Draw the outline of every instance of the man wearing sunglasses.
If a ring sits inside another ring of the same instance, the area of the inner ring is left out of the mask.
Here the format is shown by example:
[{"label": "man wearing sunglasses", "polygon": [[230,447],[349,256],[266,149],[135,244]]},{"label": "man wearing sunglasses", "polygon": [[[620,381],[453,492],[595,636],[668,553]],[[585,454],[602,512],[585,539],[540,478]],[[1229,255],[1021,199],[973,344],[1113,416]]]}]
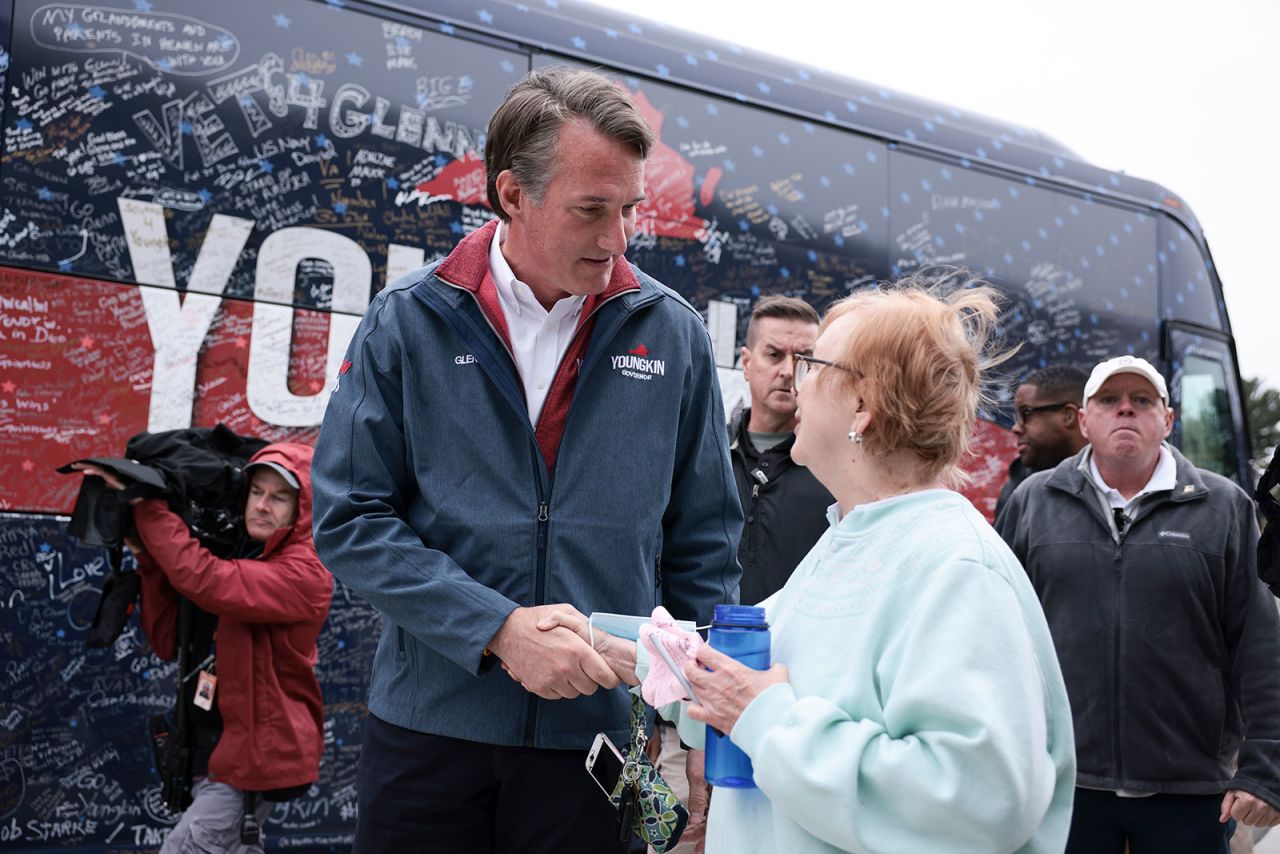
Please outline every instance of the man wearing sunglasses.
[{"label": "man wearing sunglasses", "polygon": [[1079,402],[1082,398],[1088,375],[1081,369],[1068,365],[1057,365],[1035,371],[1019,384],[1014,394],[1014,423],[1011,431],[1017,440],[1018,456],[1009,464],[1009,478],[1001,492],[996,505],[997,518],[1016,487],[1030,474],[1055,467],[1063,460],[1076,454],[1086,443],[1079,424]]}]

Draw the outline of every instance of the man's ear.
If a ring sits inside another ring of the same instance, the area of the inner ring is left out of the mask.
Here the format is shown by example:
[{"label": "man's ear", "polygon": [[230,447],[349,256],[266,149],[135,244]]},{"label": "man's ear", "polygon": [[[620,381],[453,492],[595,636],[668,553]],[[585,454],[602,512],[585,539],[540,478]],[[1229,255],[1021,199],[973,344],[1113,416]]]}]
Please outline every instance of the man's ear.
[{"label": "man's ear", "polygon": [[1077,426],[1080,420],[1079,416],[1080,408],[1074,404],[1068,404],[1063,410],[1064,426],[1069,429]]},{"label": "man's ear", "polygon": [[744,346],[740,348],[740,367],[744,375],[744,379],[749,379],[748,373],[749,369],[750,355],[751,351],[748,347]]},{"label": "man's ear", "polygon": [[511,170],[503,170],[496,179],[496,187],[501,204],[508,217],[513,217],[521,213],[528,201],[528,197]]},{"label": "man's ear", "polygon": [[1089,435],[1087,425],[1087,408],[1081,408],[1078,412],[1078,420],[1082,436],[1088,441],[1089,439]]}]

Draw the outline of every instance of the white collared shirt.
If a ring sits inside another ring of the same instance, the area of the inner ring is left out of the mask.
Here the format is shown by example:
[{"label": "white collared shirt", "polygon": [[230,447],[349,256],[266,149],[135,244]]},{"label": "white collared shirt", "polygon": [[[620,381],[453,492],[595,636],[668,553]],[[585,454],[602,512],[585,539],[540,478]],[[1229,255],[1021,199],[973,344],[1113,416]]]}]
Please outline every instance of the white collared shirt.
[{"label": "white collared shirt", "polygon": [[1146,496],[1153,493],[1173,490],[1176,485],[1176,464],[1166,443],[1161,443],[1157,464],[1146,485],[1130,499],[1125,499],[1121,493],[1107,484],[1097,467],[1091,446],[1079,465],[1081,469],[1086,471],[1096,489],[1111,522],[1113,535],[1119,540],[1119,532],[1115,525],[1114,510],[1121,509],[1127,518],[1133,518],[1138,502]]},{"label": "white collared shirt", "polygon": [[585,296],[568,296],[557,301],[549,312],[539,302],[529,286],[517,279],[500,248],[505,235],[506,223],[500,222],[490,246],[489,258],[490,272],[495,284],[509,335],[512,352],[524,389],[531,424],[536,425],[558,367],[573,337],[585,300]]}]

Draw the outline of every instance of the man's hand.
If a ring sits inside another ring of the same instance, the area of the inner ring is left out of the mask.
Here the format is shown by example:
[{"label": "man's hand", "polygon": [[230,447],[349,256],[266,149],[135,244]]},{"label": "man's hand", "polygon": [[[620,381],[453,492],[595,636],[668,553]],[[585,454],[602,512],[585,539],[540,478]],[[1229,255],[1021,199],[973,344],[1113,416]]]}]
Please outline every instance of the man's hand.
[{"label": "man's hand", "polygon": [[689,704],[688,713],[691,718],[708,723],[728,735],[744,710],[759,694],[772,685],[789,681],[789,673],[785,665],[776,664],[766,671],[757,671],[742,664],[707,644],[702,644],[697,651],[697,662],[685,662],[684,673],[701,703]]},{"label": "man's hand", "polygon": [[[113,473],[100,467],[85,463],[73,463],[72,468],[81,471],[87,476],[96,476],[102,478],[109,489],[117,491],[123,491],[127,485],[117,476]],[[141,497],[134,497],[129,502],[130,506],[135,506],[143,500]]]},{"label": "man's hand", "polygon": [[706,820],[712,790],[705,778],[705,752],[701,750],[688,750],[686,754],[686,773],[689,789],[688,809],[689,817],[686,827],[681,837],[681,843],[691,842],[695,844],[695,854],[702,854],[705,848]]},{"label": "man's hand", "polygon": [[123,481],[113,473],[100,467],[87,463],[77,463],[70,464],[73,469],[83,472],[86,476],[96,476],[104,480],[107,486],[112,490],[123,491],[126,487]]},{"label": "man's hand", "polygon": [[505,670],[527,690],[545,699],[568,699],[593,693],[599,687],[612,688],[618,685],[618,679],[604,659],[573,631],[560,627],[545,631],[538,629],[538,622],[549,608],[559,608],[578,614],[570,605],[518,608],[511,613],[487,646],[501,660]]},{"label": "man's hand", "polygon": [[546,631],[559,627],[568,628],[593,647],[609,666],[619,681],[631,686],[640,684],[636,674],[636,643],[597,630],[592,632],[587,618],[569,605],[551,605],[546,607],[538,623],[538,629]]},{"label": "man's hand", "polygon": [[1225,823],[1232,818],[1244,825],[1256,827],[1273,827],[1280,823],[1280,811],[1254,795],[1241,790],[1227,790],[1221,805],[1220,823]]}]

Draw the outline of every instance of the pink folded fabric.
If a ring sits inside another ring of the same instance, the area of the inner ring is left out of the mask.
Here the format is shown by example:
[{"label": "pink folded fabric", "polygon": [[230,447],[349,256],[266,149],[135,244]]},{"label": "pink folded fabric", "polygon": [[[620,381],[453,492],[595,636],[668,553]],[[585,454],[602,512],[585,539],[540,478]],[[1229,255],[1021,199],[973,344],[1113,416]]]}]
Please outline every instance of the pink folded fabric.
[{"label": "pink folded fabric", "polygon": [[659,644],[664,647],[672,661],[678,664],[695,660],[697,650],[704,642],[696,632],[685,631],[677,627],[673,618],[664,607],[658,606],[653,610],[651,623],[644,624],[639,629],[639,639],[650,652],[650,667],[641,687],[642,696],[649,705],[659,707],[675,701],[691,699],[680,681],[657,650]]}]

